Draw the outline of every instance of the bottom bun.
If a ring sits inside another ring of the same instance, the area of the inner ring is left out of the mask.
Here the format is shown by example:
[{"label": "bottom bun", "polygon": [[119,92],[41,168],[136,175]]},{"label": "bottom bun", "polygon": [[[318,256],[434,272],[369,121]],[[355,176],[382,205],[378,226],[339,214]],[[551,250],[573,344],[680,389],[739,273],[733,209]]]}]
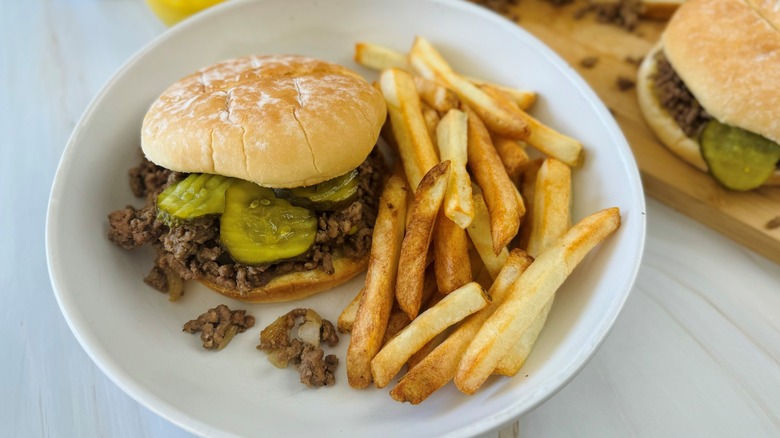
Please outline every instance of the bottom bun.
[{"label": "bottom bun", "polygon": [[259,303],[282,302],[296,300],[328,290],[346,282],[367,269],[369,258],[367,254],[364,258],[357,259],[342,257],[335,257],[333,263],[335,273],[329,274],[317,269],[305,271],[296,271],[273,278],[268,284],[243,293],[237,290],[224,288],[207,280],[199,280],[202,284],[227,297],[250,303]]},{"label": "bottom bun", "polygon": [[[646,55],[638,70],[637,85],[637,94],[640,108],[646,121],[662,143],[673,153],[698,169],[704,172],[708,172],[708,167],[701,153],[698,141],[687,136],[674,119],[655,96],[652,76],[654,75],[657,69],[656,54],[663,49],[660,42]],[[773,173],[762,185],[766,186],[780,186],[780,170],[776,169]]]}]

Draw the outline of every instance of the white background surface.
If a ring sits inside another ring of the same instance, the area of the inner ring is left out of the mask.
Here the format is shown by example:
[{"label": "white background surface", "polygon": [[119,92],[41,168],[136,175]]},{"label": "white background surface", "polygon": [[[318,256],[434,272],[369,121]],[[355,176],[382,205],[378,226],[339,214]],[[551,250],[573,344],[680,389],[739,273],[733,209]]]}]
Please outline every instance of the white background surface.
[{"label": "white background surface", "polygon": [[[102,436],[153,437],[190,436],[126,396],[92,364],[69,330],[56,305],[47,274],[43,232],[48,195],[59,158],[72,129],[93,96],[124,61],[164,29],[141,0],[114,0],[65,2],[0,0],[0,147],[0,331],[3,335],[0,365],[0,436]],[[501,435],[544,436],[779,436],[780,427],[780,267],[651,200],[648,204],[648,234],[645,258],[635,288],[609,337],[591,362],[566,388],[534,411],[519,419],[519,429],[506,428]]]}]

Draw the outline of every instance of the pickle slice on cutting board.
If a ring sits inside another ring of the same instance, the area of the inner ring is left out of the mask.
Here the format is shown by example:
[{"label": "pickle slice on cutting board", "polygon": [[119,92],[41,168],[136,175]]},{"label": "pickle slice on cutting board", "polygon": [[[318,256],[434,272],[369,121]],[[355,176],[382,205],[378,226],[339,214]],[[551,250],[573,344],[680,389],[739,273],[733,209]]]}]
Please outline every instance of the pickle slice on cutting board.
[{"label": "pickle slice on cutting board", "polygon": [[354,170],[343,175],[312,186],[287,189],[275,189],[275,194],[279,197],[287,199],[294,205],[319,211],[332,211],[346,206],[354,200],[357,195],[358,179],[358,171]]},{"label": "pickle slice on cutting board", "polygon": [[233,182],[234,178],[208,174],[191,174],[184,179],[167,187],[157,198],[157,205],[167,222],[192,219],[206,215],[221,214],[225,208],[225,193],[227,189]]},{"label": "pickle slice on cutting board", "polygon": [[286,200],[275,197],[273,190],[246,181],[236,180],[226,192],[225,210],[220,219],[220,239],[234,260],[249,265],[258,265],[292,258],[307,252],[315,240],[318,220],[314,212],[305,208],[293,206]]},{"label": "pickle slice on cutting board", "polygon": [[700,137],[701,152],[709,167],[710,172],[715,179],[725,187],[732,190],[745,191],[760,187],[769,177],[773,173],[780,158],[780,145],[757,134],[712,120],[707,123]]}]

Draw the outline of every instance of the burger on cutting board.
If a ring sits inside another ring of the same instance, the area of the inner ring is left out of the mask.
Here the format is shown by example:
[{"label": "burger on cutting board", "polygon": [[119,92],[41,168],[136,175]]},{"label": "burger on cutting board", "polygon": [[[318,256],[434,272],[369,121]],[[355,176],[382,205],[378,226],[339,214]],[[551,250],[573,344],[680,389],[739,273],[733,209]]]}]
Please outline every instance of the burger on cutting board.
[{"label": "burger on cutting board", "polygon": [[707,171],[723,186],[732,190],[750,190],[766,185],[780,185],[780,69],[780,3],[772,0],[692,0],[684,3],[670,20],[658,44],[644,59],[638,73],[637,89],[640,107],[646,120],[659,138],[673,153],[702,171]]}]

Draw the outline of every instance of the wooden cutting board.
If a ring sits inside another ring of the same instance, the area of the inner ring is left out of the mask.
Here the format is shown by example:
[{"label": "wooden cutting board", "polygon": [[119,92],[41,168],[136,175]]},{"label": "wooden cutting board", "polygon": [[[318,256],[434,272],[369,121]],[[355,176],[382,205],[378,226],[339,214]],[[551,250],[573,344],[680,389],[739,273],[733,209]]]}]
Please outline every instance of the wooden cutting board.
[{"label": "wooden cutting board", "polygon": [[[618,86],[618,77],[635,79],[637,64],[630,61],[643,57],[657,41],[665,25],[665,21],[642,20],[632,33],[614,25],[597,22],[591,13],[580,19],[575,18],[575,12],[585,4],[580,0],[563,7],[556,7],[542,0],[520,0],[506,16],[547,44],[579,72],[611,110],[630,144],[639,166],[646,194],[659,200],[780,264],[780,227],[771,228],[767,223],[780,216],[780,188],[765,188],[745,193],[731,192],[722,188],[709,177],[671,154],[656,138],[641,116],[635,92],[631,89],[622,91]],[[582,65],[582,60],[587,57],[597,57],[596,65],[589,68]]]}]

